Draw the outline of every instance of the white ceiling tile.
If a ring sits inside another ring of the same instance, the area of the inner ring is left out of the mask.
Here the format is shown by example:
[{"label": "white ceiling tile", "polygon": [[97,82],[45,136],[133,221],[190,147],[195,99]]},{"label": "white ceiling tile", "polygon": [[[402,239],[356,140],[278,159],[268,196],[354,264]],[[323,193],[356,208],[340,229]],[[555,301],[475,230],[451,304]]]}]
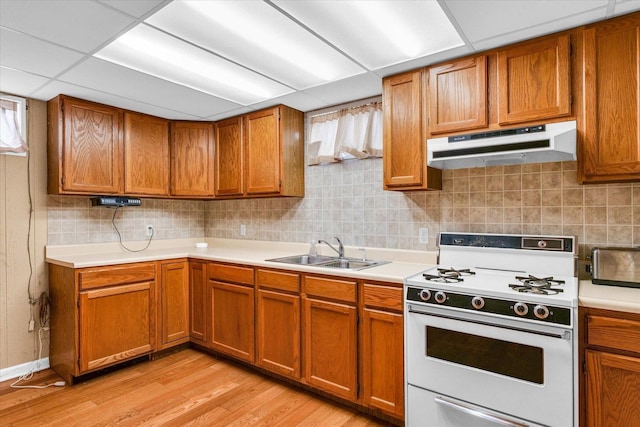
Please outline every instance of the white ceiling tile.
[{"label": "white ceiling tile", "polygon": [[0,25],[58,44],[85,52],[90,52],[115,36],[135,21],[133,18],[111,9],[97,2],[91,1],[63,0],[22,0],[20,1],[0,1]]},{"label": "white ceiling tile", "polygon": [[143,16],[164,3],[168,3],[168,0],[137,0],[133,1],[129,0],[99,0],[99,1],[135,17],[139,18]]},{"label": "white ceiling tile", "polygon": [[4,66],[49,77],[53,77],[69,67],[82,58],[82,54],[75,51],[60,47],[8,29],[0,28],[0,63]]},{"label": "white ceiling tile", "polygon": [[465,45],[431,55],[415,59],[387,67],[382,68],[378,70],[374,70],[375,74],[381,77],[385,77],[405,71],[419,68],[458,57],[473,53],[472,47]]},{"label": "white ceiling tile", "polygon": [[604,8],[602,12],[606,11],[608,0],[520,0],[514,1],[492,0],[476,0],[472,2],[465,0],[445,0],[444,2],[461,28],[468,40],[472,42],[488,39],[504,34],[517,33],[524,29],[545,25],[553,29],[567,28],[564,23],[554,24],[554,22],[566,20],[575,15],[580,14],[600,8]]},{"label": "white ceiling tile", "polygon": [[242,107],[237,109],[227,111],[223,113],[205,117],[205,120],[212,121],[217,121],[236,116],[241,115],[255,110],[252,108],[246,107]]},{"label": "white ceiling tile", "polygon": [[139,72],[98,59],[91,58],[59,77],[59,80],[76,84],[104,92],[121,95],[127,98],[154,105],[163,106],[196,116],[205,117],[240,107],[239,105],[210,95]]},{"label": "white ceiling tile", "polygon": [[640,0],[618,0],[615,4],[614,11],[614,15],[619,15],[629,13],[636,11],[640,11]]},{"label": "white ceiling tile", "polygon": [[0,69],[0,92],[4,92],[20,96],[27,97],[31,95],[35,90],[47,83],[49,79],[44,77],[8,68],[2,66]]},{"label": "white ceiling tile", "polygon": [[34,99],[49,100],[60,94],[72,96],[117,107],[145,113],[161,117],[182,120],[202,120],[200,116],[191,115],[175,110],[169,109],[147,104],[124,98],[118,95],[114,95],[67,83],[58,81],[53,81],[33,94]]},{"label": "white ceiling tile", "polygon": [[305,90],[304,92],[310,95],[326,102],[325,106],[334,105],[382,94],[382,83],[380,78],[372,72],[369,73],[345,79],[325,85]]},{"label": "white ceiling tile", "polygon": [[249,106],[252,110],[261,109],[280,104],[283,104],[304,112],[316,109],[327,104],[325,101],[301,91],[299,91],[294,93],[286,95],[256,104]]}]

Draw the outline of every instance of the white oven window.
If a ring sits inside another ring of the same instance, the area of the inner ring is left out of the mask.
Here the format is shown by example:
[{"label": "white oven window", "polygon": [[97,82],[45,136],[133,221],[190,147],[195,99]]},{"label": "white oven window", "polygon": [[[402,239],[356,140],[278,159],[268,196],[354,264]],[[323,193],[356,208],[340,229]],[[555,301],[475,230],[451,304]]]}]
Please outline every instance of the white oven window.
[{"label": "white oven window", "polygon": [[430,326],[426,326],[426,356],[495,373],[542,385],[544,381],[544,353],[542,348],[508,341]]}]

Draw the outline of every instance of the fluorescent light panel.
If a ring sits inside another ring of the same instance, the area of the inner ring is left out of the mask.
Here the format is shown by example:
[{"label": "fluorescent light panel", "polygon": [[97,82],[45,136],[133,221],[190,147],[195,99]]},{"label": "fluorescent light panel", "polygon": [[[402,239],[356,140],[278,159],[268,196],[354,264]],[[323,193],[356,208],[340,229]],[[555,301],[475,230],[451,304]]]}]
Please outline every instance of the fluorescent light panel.
[{"label": "fluorescent light panel", "polygon": [[262,1],[197,1],[174,1],[149,18],[145,22],[213,52],[299,90],[364,73],[364,69],[268,4]]},{"label": "fluorescent light panel", "polygon": [[248,105],[293,92],[291,88],[232,63],[208,52],[148,26],[144,24],[140,24],[95,54],[96,57],[197,90],[243,105]]},{"label": "fluorescent light panel", "polygon": [[463,41],[436,1],[392,0],[388,1],[334,0],[312,1],[272,0],[275,4],[369,69],[374,70],[463,45]]}]

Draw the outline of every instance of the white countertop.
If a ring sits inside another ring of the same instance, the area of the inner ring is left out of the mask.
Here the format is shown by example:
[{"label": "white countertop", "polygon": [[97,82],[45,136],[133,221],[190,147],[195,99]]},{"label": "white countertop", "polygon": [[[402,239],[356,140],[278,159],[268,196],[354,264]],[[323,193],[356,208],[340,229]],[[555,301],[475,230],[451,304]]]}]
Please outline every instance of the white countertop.
[{"label": "white countertop", "polygon": [[636,313],[640,313],[640,288],[623,287],[603,285],[595,285],[589,280],[581,280],[579,287],[579,306]]},{"label": "white countertop", "polygon": [[[389,261],[389,263],[361,270],[326,268],[265,261],[269,259],[308,253],[309,244],[230,239],[206,238],[208,239],[182,239],[153,241],[149,249],[139,252],[127,252],[116,243],[54,246],[46,246],[46,262],[73,268],[79,268],[137,262],[154,261],[187,257],[213,261],[245,264],[299,271],[400,283],[406,277],[432,267],[436,262],[436,256],[434,252],[372,248],[366,248],[367,260]],[[357,247],[345,246],[345,256],[350,257],[361,257]],[[124,244],[131,249],[143,248],[147,242],[128,242]],[[326,255],[334,255],[331,249],[322,244],[318,246],[319,254]],[[196,248],[196,242],[207,242],[208,248]]]}]

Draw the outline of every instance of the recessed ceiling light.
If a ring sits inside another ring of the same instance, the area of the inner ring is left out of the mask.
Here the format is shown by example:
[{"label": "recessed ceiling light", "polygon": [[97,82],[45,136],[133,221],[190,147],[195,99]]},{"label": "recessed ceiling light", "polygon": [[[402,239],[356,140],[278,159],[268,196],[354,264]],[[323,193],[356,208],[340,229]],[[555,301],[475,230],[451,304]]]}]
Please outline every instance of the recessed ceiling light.
[{"label": "recessed ceiling light", "polygon": [[369,69],[373,70],[425,56],[463,45],[463,41],[439,5],[437,1],[394,0],[388,1],[331,0],[314,1],[271,0],[273,3]]},{"label": "recessed ceiling light", "polygon": [[99,58],[228,100],[243,105],[248,105],[293,92],[293,89],[224,59],[144,24],[140,24],[95,54]]},{"label": "recessed ceiling light", "polygon": [[231,60],[297,89],[303,89],[360,74],[366,71],[340,52],[336,50],[309,31],[266,2],[260,1],[239,1],[174,1],[150,17],[145,22]]}]

